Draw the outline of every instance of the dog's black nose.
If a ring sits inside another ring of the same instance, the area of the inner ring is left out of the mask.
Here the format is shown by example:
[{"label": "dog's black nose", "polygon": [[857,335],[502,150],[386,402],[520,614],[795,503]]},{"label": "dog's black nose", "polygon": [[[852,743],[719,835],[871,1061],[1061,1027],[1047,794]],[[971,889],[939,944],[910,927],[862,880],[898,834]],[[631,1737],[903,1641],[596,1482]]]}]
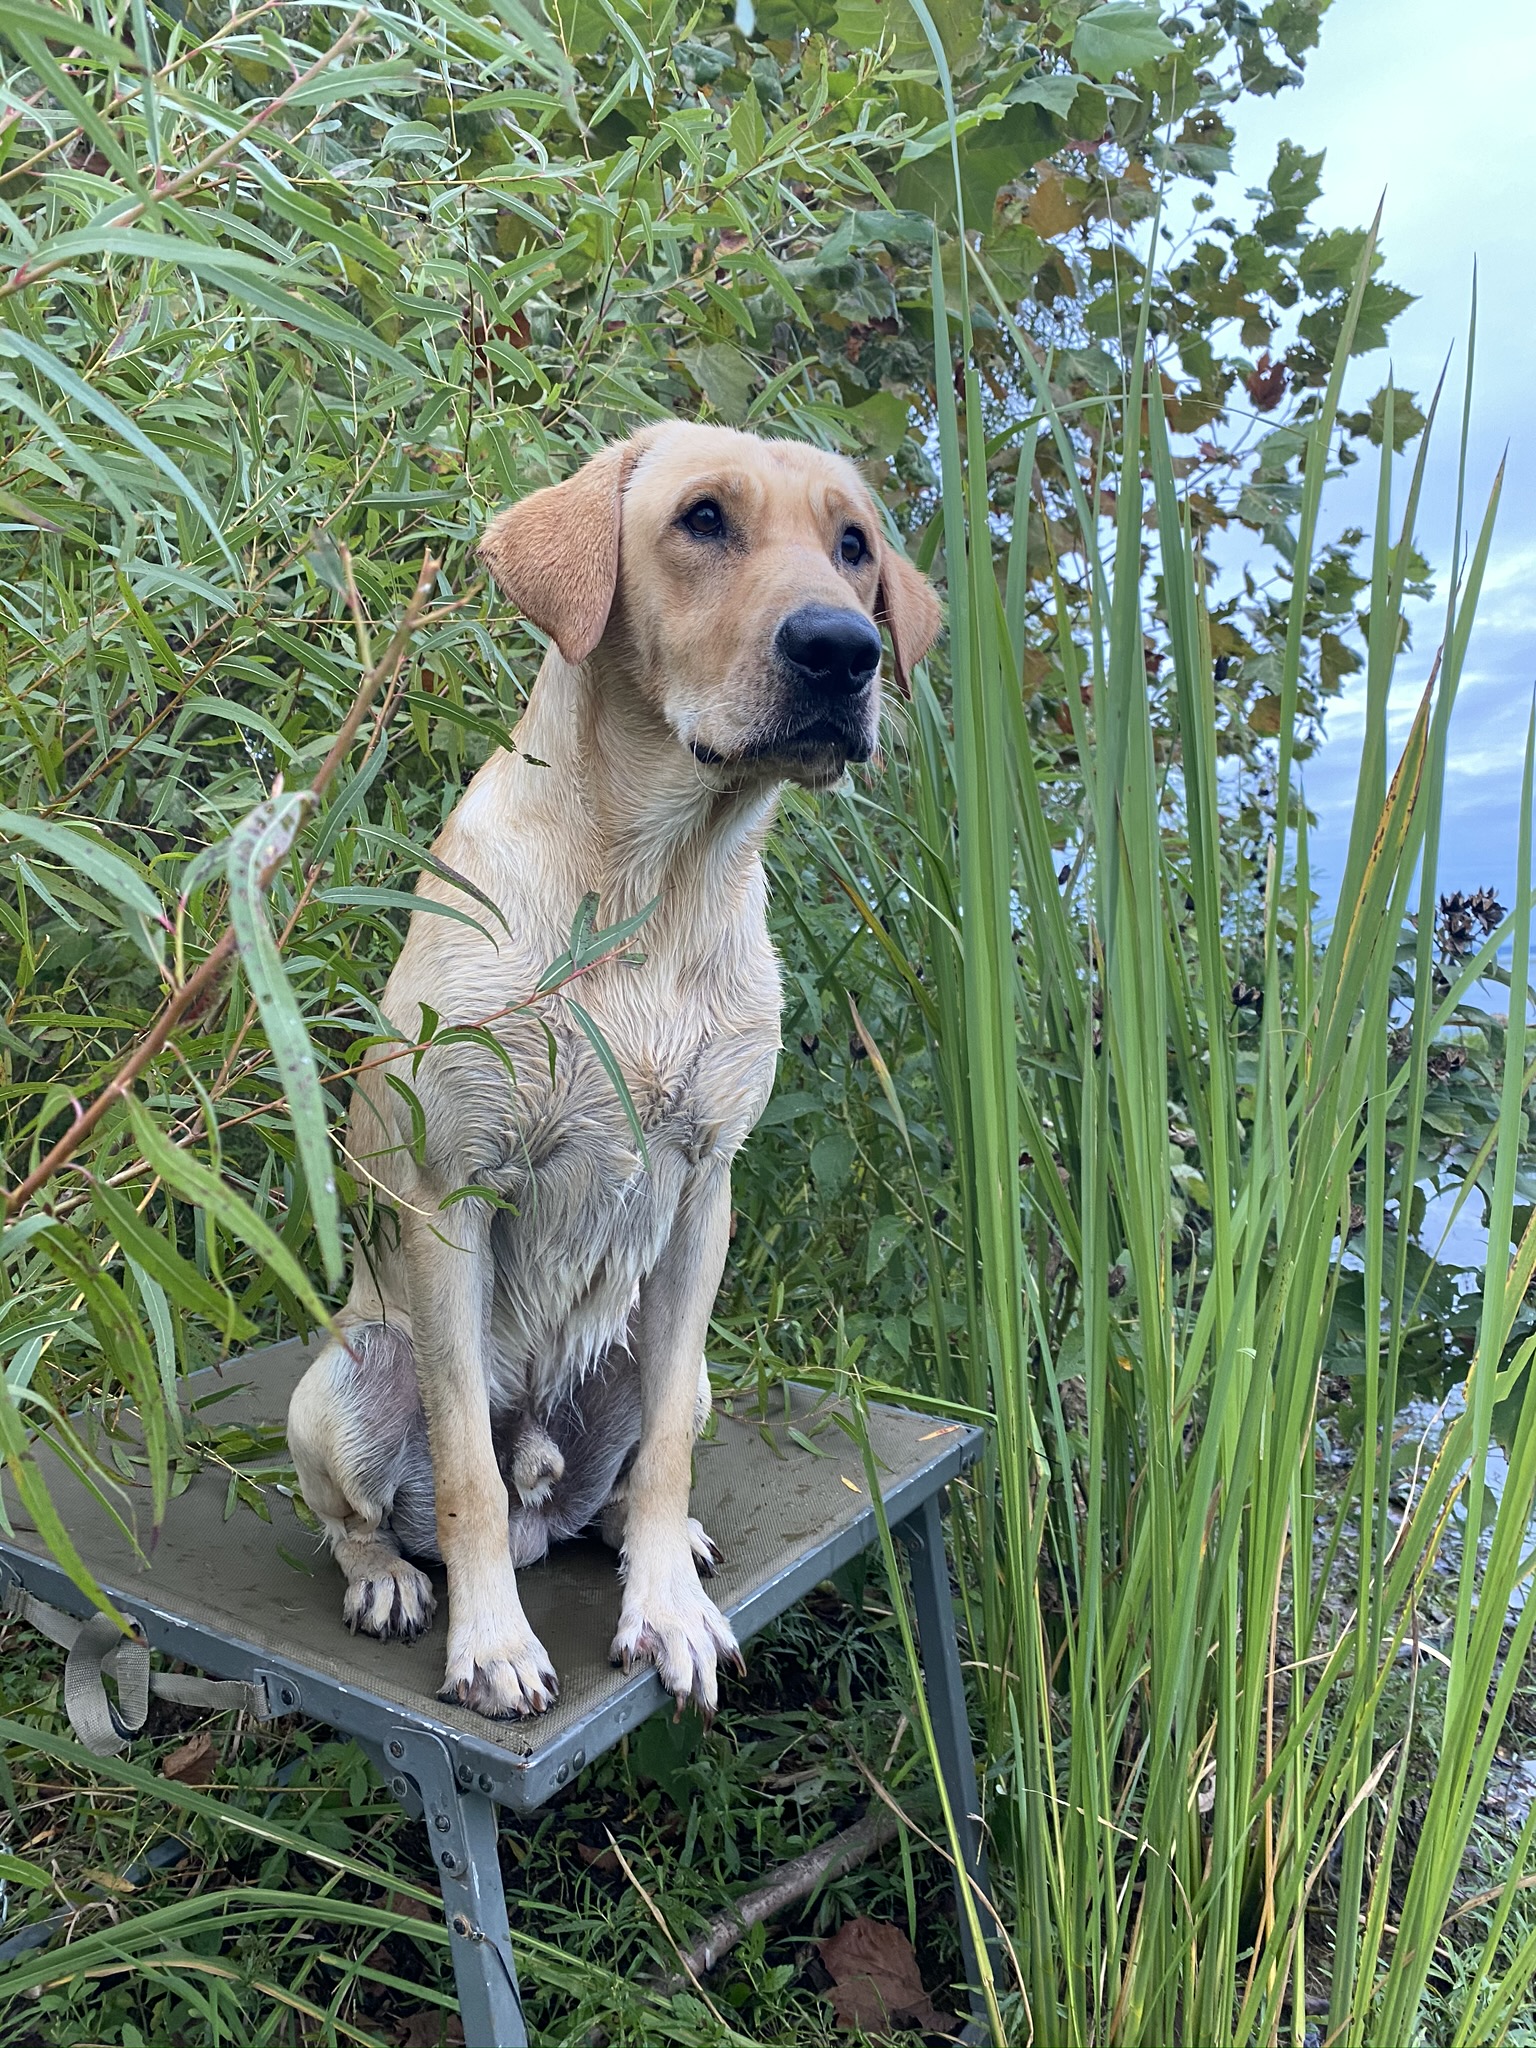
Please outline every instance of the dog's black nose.
[{"label": "dog's black nose", "polygon": [[787,616],[778,627],[776,643],[779,653],[813,693],[824,696],[849,696],[861,691],[876,673],[882,656],[879,630],[867,617],[852,609],[822,605],[806,605]]}]

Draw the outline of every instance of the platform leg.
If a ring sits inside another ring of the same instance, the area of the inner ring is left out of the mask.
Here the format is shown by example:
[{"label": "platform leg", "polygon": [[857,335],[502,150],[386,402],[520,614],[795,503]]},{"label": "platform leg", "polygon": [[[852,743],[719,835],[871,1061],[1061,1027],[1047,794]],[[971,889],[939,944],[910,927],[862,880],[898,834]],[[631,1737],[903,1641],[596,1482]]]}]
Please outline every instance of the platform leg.
[{"label": "platform leg", "polygon": [[528,2040],[511,1946],[506,1900],[497,1851],[497,1809],[491,1797],[457,1782],[446,1745],[436,1737],[404,1726],[385,1739],[382,1749],[391,1787],[407,1806],[419,1799],[447,1919],[466,2048],[525,2048]]},{"label": "platform leg", "polygon": [[973,1751],[946,1556],[939,1495],[932,1495],[892,1533],[907,1548],[928,1704],[944,1784],[955,1819],[964,1869],[956,1874],[959,1936],[974,2011],[981,2014],[981,1974],[965,1903],[966,1889],[970,1889],[995,1973],[1000,1949],[994,1938]]}]

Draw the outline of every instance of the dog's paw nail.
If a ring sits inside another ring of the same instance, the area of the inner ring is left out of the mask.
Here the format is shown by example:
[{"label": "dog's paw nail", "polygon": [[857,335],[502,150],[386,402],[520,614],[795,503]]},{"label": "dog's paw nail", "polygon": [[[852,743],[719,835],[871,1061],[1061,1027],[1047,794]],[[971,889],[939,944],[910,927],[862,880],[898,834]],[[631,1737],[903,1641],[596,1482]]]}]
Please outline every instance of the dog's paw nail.
[{"label": "dog's paw nail", "polygon": [[722,1659],[740,1659],[731,1627],[717,1607],[700,1591],[695,1574],[689,1570],[686,1584],[681,1579],[641,1597],[623,1618],[612,1652],[628,1668],[631,1661],[652,1663],[665,1690],[673,1696],[679,1712],[690,1703],[696,1704],[707,1719],[713,1717],[718,1705],[717,1666]]},{"label": "dog's paw nail", "polygon": [[441,1696],[491,1719],[520,1718],[545,1711],[559,1695],[558,1682],[542,1646],[531,1640],[508,1644],[500,1655],[463,1651],[451,1653]]},{"label": "dog's paw nail", "polygon": [[343,1605],[343,1617],[349,1631],[384,1639],[412,1640],[429,1626],[436,1606],[436,1594],[427,1576],[403,1558],[394,1558],[370,1575],[349,1582]]},{"label": "dog's paw nail", "polygon": [[704,1576],[714,1577],[722,1560],[722,1553],[719,1547],[696,1519],[690,1518],[688,1524],[690,1546],[697,1570]]}]

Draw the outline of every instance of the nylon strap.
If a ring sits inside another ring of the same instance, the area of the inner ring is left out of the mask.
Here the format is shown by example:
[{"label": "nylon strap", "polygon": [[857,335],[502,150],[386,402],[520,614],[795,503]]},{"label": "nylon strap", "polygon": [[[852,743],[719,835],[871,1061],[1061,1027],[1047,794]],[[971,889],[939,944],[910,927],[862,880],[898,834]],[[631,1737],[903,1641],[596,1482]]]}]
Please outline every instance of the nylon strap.
[{"label": "nylon strap", "polygon": [[[99,1613],[84,1622],[36,1598],[15,1580],[5,1590],[0,1610],[7,1618],[22,1619],[66,1649],[63,1702],[75,1737],[97,1756],[121,1755],[146,1722],[150,1696],[214,1710],[245,1710],[260,1719],[272,1718],[266,1684],[150,1671],[148,1645],[139,1631],[126,1638],[111,1616]],[[106,1689],[107,1674],[116,1681],[117,1698],[114,1703]]]}]

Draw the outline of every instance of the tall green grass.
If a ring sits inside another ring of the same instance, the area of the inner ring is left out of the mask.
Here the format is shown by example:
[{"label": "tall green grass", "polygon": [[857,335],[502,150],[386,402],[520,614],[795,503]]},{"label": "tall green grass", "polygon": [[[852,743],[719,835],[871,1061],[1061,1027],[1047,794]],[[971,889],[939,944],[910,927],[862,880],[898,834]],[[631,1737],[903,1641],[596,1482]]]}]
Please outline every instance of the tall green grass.
[{"label": "tall green grass", "polygon": [[[1521,1393],[1536,1341],[1508,1342],[1536,1260],[1536,1225],[1510,1254],[1525,1100],[1532,753],[1527,745],[1517,901],[1506,922],[1448,986],[1431,959],[1447,737],[1492,532],[1497,483],[1447,610],[1442,651],[1398,761],[1389,761],[1388,710],[1424,466],[1422,445],[1394,544],[1392,417],[1383,438],[1369,615],[1365,737],[1347,865],[1327,941],[1311,923],[1306,832],[1293,758],[1305,605],[1328,455],[1368,249],[1333,377],[1309,428],[1281,696],[1277,831],[1263,888],[1261,1008],[1251,1024],[1232,999],[1242,964],[1224,872],[1215,697],[1202,556],[1184,512],[1157,379],[1134,360],[1119,460],[1078,502],[1090,603],[1060,628],[1083,648],[1089,687],[1071,709],[1085,771],[1083,888],[1067,903],[1042,809],[1021,693],[1023,550],[1034,436],[1024,436],[1013,550],[1000,580],[988,515],[982,397],[970,368],[957,406],[949,352],[968,365],[978,264],[952,297],[933,266],[951,701],[920,687],[888,802],[909,818],[908,857],[869,913],[888,958],[908,962],[957,1163],[961,1292],[934,1303],[933,1394],[994,1416],[991,1453],[964,1523],[963,1588],[984,1712],[988,1823],[1008,1950],[1006,2038],[1051,2043],[1281,2042],[1404,2043],[1422,2036],[1433,1990],[1436,2039],[1497,2041],[1529,2000],[1536,1940],[1512,1938],[1510,1915],[1534,1828],[1485,1906],[1481,1954],[1455,1909],[1469,1836],[1536,1621],[1529,1533],[1536,1504],[1536,1404]],[[1511,941],[1513,961],[1482,1320],[1462,1407],[1418,1465],[1399,1510],[1393,1430],[1410,1307],[1394,1218],[1411,1216],[1421,1157],[1427,1051],[1467,992]],[[1369,1311],[1359,1452],[1343,1489],[1318,1488],[1314,1430],[1325,1340],[1352,1235]],[[1403,1829],[1419,1676],[1387,1728],[1382,1704],[1405,1665],[1436,1687],[1442,1746],[1412,1852]],[[1189,1120],[1208,1230],[1176,1248],[1171,1121]],[[1416,1603],[1434,1571],[1455,1572],[1455,1629],[1433,1663],[1419,1653]],[[1155,746],[1144,655],[1149,630],[1170,653],[1177,716],[1172,760]],[[1012,332],[1070,476],[1079,462],[1028,344]],[[1496,1402],[1513,1414],[1506,1483],[1495,1501],[1485,1476]],[[854,811],[862,871],[882,870],[878,842]],[[1112,531],[1090,512],[1103,482],[1119,493]]]}]

